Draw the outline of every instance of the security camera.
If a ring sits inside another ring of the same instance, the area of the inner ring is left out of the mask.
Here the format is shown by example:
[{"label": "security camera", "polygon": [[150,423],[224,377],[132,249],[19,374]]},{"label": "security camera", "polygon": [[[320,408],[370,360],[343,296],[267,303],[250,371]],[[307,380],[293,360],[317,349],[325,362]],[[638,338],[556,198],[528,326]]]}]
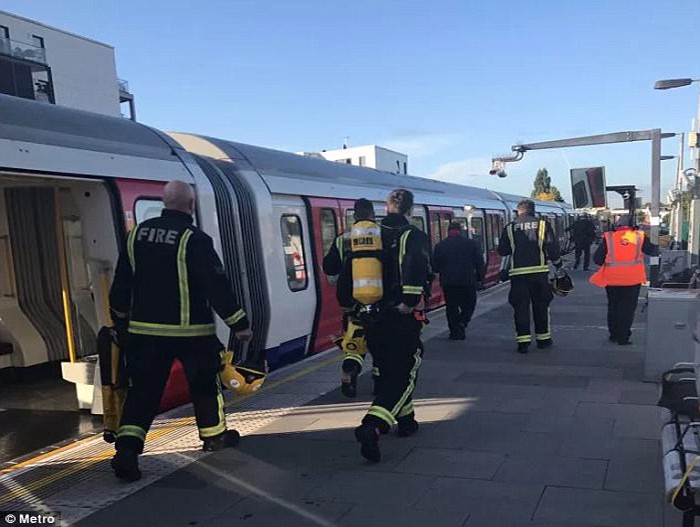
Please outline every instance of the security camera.
[{"label": "security camera", "polygon": [[507,177],[507,173],[503,170],[499,169],[493,169],[489,171],[489,175],[496,175],[501,178],[503,178]]}]

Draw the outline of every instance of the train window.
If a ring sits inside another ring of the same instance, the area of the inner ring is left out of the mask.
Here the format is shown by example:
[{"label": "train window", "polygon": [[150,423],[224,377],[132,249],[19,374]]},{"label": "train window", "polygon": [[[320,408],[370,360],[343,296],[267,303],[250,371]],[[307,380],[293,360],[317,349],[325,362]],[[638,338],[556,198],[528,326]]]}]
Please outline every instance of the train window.
[{"label": "train window", "polygon": [[440,221],[441,227],[441,239],[443,239],[448,236],[449,225],[451,221],[450,217],[447,217],[449,216],[443,214],[441,217]]},{"label": "train window", "polygon": [[134,205],[134,215],[136,223],[139,224],[144,221],[152,218],[159,217],[164,206],[163,201],[157,198],[137,198]]},{"label": "train window", "polygon": [[410,223],[422,231],[425,232],[425,225],[424,220],[422,217],[418,216],[413,216],[410,221]]},{"label": "train window", "polygon": [[471,226],[469,236],[472,239],[478,242],[482,248],[482,250],[486,248],[484,244],[484,223],[483,218],[478,217],[474,217],[470,219]]},{"label": "train window", "polygon": [[431,226],[431,238],[433,245],[437,244],[441,239],[440,214],[436,213],[431,216],[430,224]]},{"label": "train window", "polygon": [[308,282],[301,221],[298,215],[282,215],[281,222],[281,230],[284,254],[284,258],[288,284],[290,290],[295,292],[303,290],[307,288]]},{"label": "train window", "polygon": [[336,217],[335,212],[331,209],[325,208],[320,210],[320,222],[322,242],[323,254],[326,255],[332,246],[336,236],[337,236],[336,221]]}]

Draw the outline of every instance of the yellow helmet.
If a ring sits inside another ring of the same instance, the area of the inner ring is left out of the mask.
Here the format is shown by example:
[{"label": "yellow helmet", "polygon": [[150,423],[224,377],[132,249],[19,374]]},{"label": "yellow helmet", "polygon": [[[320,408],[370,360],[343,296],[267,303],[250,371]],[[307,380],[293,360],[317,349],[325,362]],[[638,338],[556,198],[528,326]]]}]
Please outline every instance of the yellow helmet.
[{"label": "yellow helmet", "polygon": [[220,380],[223,385],[238,395],[248,394],[258,391],[263,385],[265,378],[265,373],[257,369],[244,365],[232,365],[233,354],[234,355],[232,351],[227,351],[222,354],[222,363],[220,373]]}]

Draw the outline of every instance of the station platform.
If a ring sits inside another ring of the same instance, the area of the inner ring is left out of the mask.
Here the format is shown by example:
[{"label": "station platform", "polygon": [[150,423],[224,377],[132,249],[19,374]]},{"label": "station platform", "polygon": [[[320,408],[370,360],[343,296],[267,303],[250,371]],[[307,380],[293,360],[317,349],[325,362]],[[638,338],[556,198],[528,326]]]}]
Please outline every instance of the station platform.
[{"label": "station platform", "polygon": [[244,435],[238,448],[202,454],[189,405],[161,415],[149,435],[141,466],[145,478],[133,484],[119,484],[107,465],[114,450],[97,435],[14,464],[0,471],[0,511],[35,511],[60,514],[62,525],[107,527],[128,525],[174,526],[300,526],[561,527],[655,527],[680,524],[679,518],[663,500],[664,486],[659,439],[658,385],[642,381],[645,344],[645,316],[641,301],[633,329],[633,346],[618,346],[607,341],[605,292],[586,283],[589,272],[571,271],[577,288],[567,298],[556,298],[551,306],[554,347],[517,354],[507,283],[482,293],[465,341],[449,341],[443,313],[434,313],[424,335],[426,349],[414,398],[420,430],[412,437],[383,436],[381,464],[369,465],[362,458],[352,432],[368,407],[372,383],[368,374],[360,378],[358,399],[345,399],[338,390],[341,353],[323,354],[270,375],[261,393],[227,402],[227,423]]}]

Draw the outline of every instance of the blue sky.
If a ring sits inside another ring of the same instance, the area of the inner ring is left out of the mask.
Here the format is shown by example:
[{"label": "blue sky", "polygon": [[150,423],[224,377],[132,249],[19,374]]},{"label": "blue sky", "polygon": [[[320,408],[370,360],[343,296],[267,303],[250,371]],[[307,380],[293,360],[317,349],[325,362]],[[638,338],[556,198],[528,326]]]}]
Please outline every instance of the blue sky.
[{"label": "blue sky", "polygon": [[[135,95],[139,120],[162,129],[200,133],[291,151],[339,148],[347,135],[351,146],[374,143],[408,153],[410,173],[517,193],[529,193],[537,169],[544,166],[565,195],[569,197],[568,168],[605,165],[609,184],[635,183],[642,188],[644,201],[649,199],[650,145],[646,143],[531,152],[522,161],[509,166],[506,180],[487,176],[492,154],[507,153],[514,144],[617,131],[661,128],[665,131],[688,131],[697,108],[698,85],[661,92],[652,89],[655,79],[698,76],[693,35],[700,12],[700,3],[693,0],[588,0],[582,3],[557,0],[512,1],[508,0],[355,0],[342,2],[326,0],[169,0],[98,2],[91,0],[3,0],[2,9],[114,45],[119,76],[129,81]],[[663,162],[663,194],[675,176],[676,160]],[[663,153],[677,155],[678,139],[666,139]]]}]

